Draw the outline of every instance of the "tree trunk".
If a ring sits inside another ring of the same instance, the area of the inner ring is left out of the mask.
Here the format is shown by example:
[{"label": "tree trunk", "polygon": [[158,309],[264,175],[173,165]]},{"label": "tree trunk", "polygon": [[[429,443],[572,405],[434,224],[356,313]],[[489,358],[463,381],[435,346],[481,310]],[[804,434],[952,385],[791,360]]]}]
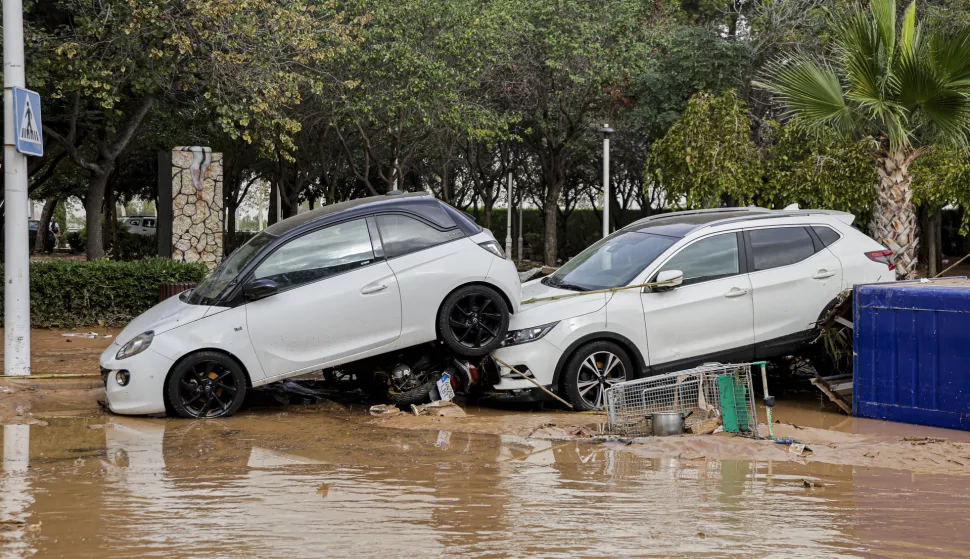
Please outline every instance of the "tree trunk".
[{"label": "tree trunk", "polygon": [[552,191],[557,189],[550,188],[543,205],[544,223],[543,249],[544,253],[544,262],[546,266],[557,267],[558,245],[558,191],[553,199]]},{"label": "tree trunk", "polygon": [[491,229],[492,223],[492,215],[493,205],[490,196],[483,198],[483,227],[487,229]]},{"label": "tree trunk", "polygon": [[558,267],[558,206],[565,180],[565,174],[557,157],[550,165],[550,170],[546,173],[546,193],[543,203],[544,224],[543,241],[544,262],[546,266]]},{"label": "tree trunk", "polygon": [[267,225],[274,225],[277,221],[277,190],[279,187],[278,181],[273,181],[270,188],[268,208]]},{"label": "tree trunk", "polygon": [[108,178],[107,173],[90,176],[87,195],[85,200],[86,220],[86,255],[88,260],[96,260],[104,257],[104,251],[102,221],[102,209],[104,202],[106,185]]},{"label": "tree trunk", "polygon": [[57,198],[51,197],[45,201],[41,216],[34,248],[36,253],[43,253],[46,249],[47,240],[50,234],[49,229],[49,225],[55,208],[57,203]]},{"label": "tree trunk", "polygon": [[929,216],[928,221],[929,228],[926,234],[928,241],[928,273],[929,277],[934,277],[941,271],[942,257],[942,213],[940,208],[936,208]]},{"label": "tree trunk", "polygon": [[911,279],[915,277],[918,260],[917,215],[912,202],[911,176],[908,171],[910,165],[917,154],[896,152],[880,154],[877,158],[877,167],[878,181],[876,185],[877,196],[873,208],[873,215],[871,229],[872,236],[894,253],[897,277],[903,279]]}]

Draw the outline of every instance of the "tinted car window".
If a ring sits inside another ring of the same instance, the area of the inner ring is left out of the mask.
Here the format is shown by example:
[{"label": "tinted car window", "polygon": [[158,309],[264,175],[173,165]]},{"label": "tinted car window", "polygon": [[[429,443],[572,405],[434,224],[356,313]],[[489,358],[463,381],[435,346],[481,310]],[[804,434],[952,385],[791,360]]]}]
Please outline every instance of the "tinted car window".
[{"label": "tinted car window", "polygon": [[367,265],[375,261],[368,229],[364,218],[334,225],[297,237],[280,247],[258,266],[254,274],[255,279],[270,279],[276,282],[281,290],[320,280]]},{"label": "tinted car window", "polygon": [[439,202],[416,204],[409,207],[409,211],[413,212],[437,226],[444,229],[449,229],[455,227],[455,223]]},{"label": "tinted car window", "polygon": [[444,210],[448,213],[461,230],[467,235],[474,235],[481,232],[483,229],[477,225],[472,217],[466,213],[447,205],[443,205]]},{"label": "tinted car window", "polygon": [[570,260],[549,277],[542,281],[548,286],[585,290],[604,289],[627,285],[652,262],[678,240],[677,238],[632,231],[619,231],[597,242]]},{"label": "tinted car window", "polygon": [[140,221],[136,219],[129,220],[129,225],[138,226],[140,223]]},{"label": "tinted car window", "polygon": [[812,228],[815,233],[822,242],[823,247],[827,247],[841,238],[840,234],[831,228],[824,226],[813,226]]},{"label": "tinted car window", "polygon": [[261,254],[263,249],[277,238],[262,231],[233,252],[208,276],[193,290],[186,301],[191,304],[212,304],[226,288],[236,281],[240,272],[256,258]]},{"label": "tinted car window", "polygon": [[386,214],[377,216],[377,222],[379,227],[385,255],[390,258],[418,251],[462,237],[463,233],[458,228],[442,231],[417,219],[402,214]]},{"label": "tinted car window", "polygon": [[687,285],[736,275],[740,272],[739,257],[739,251],[736,233],[726,233],[702,239],[686,247],[679,252],[664,265],[661,270],[679,270],[683,272],[683,285]]},{"label": "tinted car window", "polygon": [[758,271],[790,265],[811,257],[815,252],[813,241],[807,230],[803,227],[785,227],[781,228],[757,229],[748,232],[754,263],[754,270]]},{"label": "tinted car window", "polygon": [[145,219],[143,222],[143,226],[146,227],[155,227],[155,220],[153,219]]}]

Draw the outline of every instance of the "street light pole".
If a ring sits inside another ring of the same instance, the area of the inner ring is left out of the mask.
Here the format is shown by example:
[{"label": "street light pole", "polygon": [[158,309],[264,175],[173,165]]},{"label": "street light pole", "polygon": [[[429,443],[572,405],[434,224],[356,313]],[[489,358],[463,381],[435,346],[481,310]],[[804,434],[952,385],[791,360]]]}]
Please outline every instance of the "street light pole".
[{"label": "street light pole", "polygon": [[608,124],[604,124],[601,130],[604,136],[603,153],[603,209],[602,213],[603,217],[603,237],[608,237],[610,230],[609,210],[610,208],[610,170],[609,166],[610,146],[610,135],[613,131]]},{"label": "street light pole", "polygon": [[25,88],[23,21],[23,11],[22,0],[3,0],[4,118],[4,151],[3,168],[5,184],[4,288],[4,372],[9,375],[30,375],[29,243],[28,220],[26,211],[28,204],[28,173],[27,156],[16,150],[16,129],[13,87]]},{"label": "street light pole", "polygon": [[512,257],[512,220],[513,216],[512,211],[512,194],[513,182],[511,171],[508,175],[507,198],[507,233],[505,247],[506,253],[510,260]]}]

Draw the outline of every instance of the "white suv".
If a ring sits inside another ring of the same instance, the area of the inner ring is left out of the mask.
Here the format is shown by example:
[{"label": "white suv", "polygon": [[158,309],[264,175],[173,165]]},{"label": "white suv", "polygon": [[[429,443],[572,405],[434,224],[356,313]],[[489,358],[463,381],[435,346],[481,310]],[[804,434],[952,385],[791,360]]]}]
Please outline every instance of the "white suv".
[{"label": "white suv", "polygon": [[[815,338],[815,323],[843,290],[856,284],[895,280],[891,252],[851,226],[853,215],[834,211],[772,211],[755,207],[669,213],[643,219],[592,245],[548,277],[524,284],[522,310],[513,317],[504,346],[493,355],[567,398],[578,409],[598,409],[604,406],[604,389],[620,381],[690,367],[707,362],[736,362],[769,359],[798,352]],[[491,378],[501,400],[528,401],[542,396],[528,380],[522,379],[503,366]],[[667,282],[667,286],[624,290],[527,303],[529,299],[657,282]]]}]

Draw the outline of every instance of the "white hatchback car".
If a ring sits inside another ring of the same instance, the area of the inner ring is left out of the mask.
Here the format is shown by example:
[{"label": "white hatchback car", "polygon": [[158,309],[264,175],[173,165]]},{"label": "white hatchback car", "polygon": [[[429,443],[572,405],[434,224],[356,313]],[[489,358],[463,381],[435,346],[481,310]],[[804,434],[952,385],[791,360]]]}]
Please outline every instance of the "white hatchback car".
[{"label": "white hatchback car", "polygon": [[100,357],[107,403],[111,411],[122,414],[152,414],[168,412],[184,417],[218,417],[233,414],[242,403],[247,388],[397,350],[438,339],[453,352],[467,356],[485,356],[503,342],[511,314],[517,310],[521,291],[517,271],[493,237],[462,213],[426,194],[397,194],[336,204],[290,218],[271,226],[238,249],[193,290],[168,299],[133,320]]},{"label": "white hatchback car", "polygon": [[[747,362],[789,355],[804,349],[816,335],[815,324],[843,290],[856,284],[895,280],[891,252],[851,226],[853,215],[834,211],[774,211],[757,208],[736,208],[663,214],[643,219],[592,245],[548,277],[523,285],[523,300],[664,281],[668,286],[607,292],[525,304],[512,320],[506,343],[493,355],[568,399],[577,409],[602,409],[605,389],[619,381],[691,367],[708,362]],[[492,378],[500,400],[527,401],[543,397],[540,391],[505,367],[498,367]]]}]

